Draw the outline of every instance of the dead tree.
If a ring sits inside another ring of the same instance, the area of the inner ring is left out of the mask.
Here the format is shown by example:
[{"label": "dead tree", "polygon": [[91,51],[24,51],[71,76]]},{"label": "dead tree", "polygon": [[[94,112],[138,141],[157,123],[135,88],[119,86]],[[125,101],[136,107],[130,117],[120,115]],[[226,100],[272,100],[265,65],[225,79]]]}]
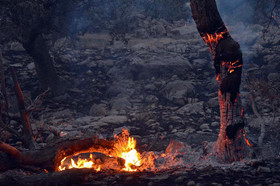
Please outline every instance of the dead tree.
[{"label": "dead tree", "polygon": [[219,85],[219,94],[220,116],[221,124],[219,136],[215,148],[216,153],[223,161],[234,161],[239,160],[246,156],[247,148],[244,127],[244,119],[243,110],[240,97],[239,89],[241,81],[242,65],[243,67],[242,53],[239,44],[233,40],[219,14],[215,0],[191,0],[191,7],[193,18],[196,24],[199,33],[209,47],[213,59],[216,72],[216,79]]}]

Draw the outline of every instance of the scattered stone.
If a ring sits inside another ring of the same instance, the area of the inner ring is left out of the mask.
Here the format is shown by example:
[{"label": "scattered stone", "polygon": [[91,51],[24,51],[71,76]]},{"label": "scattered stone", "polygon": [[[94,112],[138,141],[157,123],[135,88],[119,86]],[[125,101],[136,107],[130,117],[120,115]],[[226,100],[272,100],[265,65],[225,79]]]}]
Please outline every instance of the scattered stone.
[{"label": "scattered stone", "polygon": [[187,186],[194,186],[195,184],[195,182],[193,181],[189,181],[187,184]]}]

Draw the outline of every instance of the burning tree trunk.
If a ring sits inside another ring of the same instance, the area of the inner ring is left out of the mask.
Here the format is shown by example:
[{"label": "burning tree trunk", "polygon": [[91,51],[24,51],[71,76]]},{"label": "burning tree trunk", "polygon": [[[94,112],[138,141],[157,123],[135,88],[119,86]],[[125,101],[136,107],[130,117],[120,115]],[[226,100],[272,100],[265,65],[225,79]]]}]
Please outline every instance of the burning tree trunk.
[{"label": "burning tree trunk", "polygon": [[215,150],[217,155],[224,161],[233,161],[242,159],[246,154],[247,148],[246,142],[250,145],[245,137],[243,109],[241,103],[239,89],[241,81],[242,65],[243,67],[242,53],[239,44],[233,40],[221,18],[218,11],[215,0],[191,0],[191,4],[192,14],[196,24],[199,33],[209,47],[213,59],[216,72],[216,79],[219,85],[219,96],[220,112],[221,124],[220,131]]}]

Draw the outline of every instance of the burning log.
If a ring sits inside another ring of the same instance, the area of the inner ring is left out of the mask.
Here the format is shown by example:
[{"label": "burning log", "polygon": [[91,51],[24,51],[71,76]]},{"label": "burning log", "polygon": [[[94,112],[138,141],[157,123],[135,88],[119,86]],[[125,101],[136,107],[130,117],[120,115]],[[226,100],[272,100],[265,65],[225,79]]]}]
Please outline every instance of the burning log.
[{"label": "burning log", "polygon": [[135,149],[136,145],[136,140],[132,137],[129,136],[129,132],[127,130],[123,130],[121,134],[115,135],[113,140],[100,139],[96,137],[81,139],[71,139],[57,142],[46,147],[40,150],[36,150],[23,152],[18,151],[16,148],[4,143],[0,143],[0,171],[4,171],[9,169],[30,166],[36,167],[42,170],[53,171],[61,171],[74,168],[92,168],[97,171],[106,169],[109,170],[136,171],[154,167],[153,156],[150,154],[142,155]]},{"label": "burning log", "polygon": [[223,161],[234,161],[239,160],[246,156],[247,146],[245,142],[250,145],[248,141],[245,137],[244,126],[244,120],[243,109],[241,105],[241,100],[239,90],[241,79],[242,68],[243,64],[242,55],[239,44],[233,40],[221,18],[218,11],[215,0],[191,0],[191,4],[192,14],[196,24],[199,33],[209,47],[213,59],[216,72],[216,79],[219,85],[219,96],[220,112],[221,124],[219,136],[216,145],[216,153]]},{"label": "burning log", "polygon": [[[109,140],[100,139],[96,137],[90,137],[92,138],[78,139],[66,140],[57,142],[39,150],[21,152],[15,148],[7,144],[0,142],[0,151],[5,152],[0,155],[0,171],[5,171],[10,169],[23,167],[27,166],[31,166],[38,167],[42,170],[46,169],[48,171],[58,171],[59,166],[64,158],[75,155],[79,153],[88,152],[107,152],[111,151],[114,147],[113,141]],[[95,159],[99,159],[103,162],[110,163],[117,162],[120,169],[124,166],[124,161],[120,158],[113,158],[100,153],[94,153]]]}]

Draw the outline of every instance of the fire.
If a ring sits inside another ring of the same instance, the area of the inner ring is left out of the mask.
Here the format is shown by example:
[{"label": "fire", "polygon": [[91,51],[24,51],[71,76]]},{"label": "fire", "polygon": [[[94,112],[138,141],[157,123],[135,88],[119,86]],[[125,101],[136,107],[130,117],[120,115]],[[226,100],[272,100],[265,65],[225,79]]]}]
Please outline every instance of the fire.
[{"label": "fire", "polygon": [[[125,161],[124,166],[122,169],[124,171],[137,171],[138,169],[142,164],[141,158],[141,154],[135,149],[136,147],[136,140],[132,137],[129,136],[129,132],[128,131],[123,129],[122,133],[119,135],[115,135],[114,138],[114,148],[112,151],[100,152],[110,157],[114,157],[123,159]],[[67,169],[80,168],[87,168],[94,169],[99,172],[102,168],[94,158],[92,154],[90,154],[88,158],[80,158],[79,156],[77,161],[76,161],[71,157],[65,157],[61,160],[60,165],[58,168],[59,172]],[[149,158],[150,164],[152,164],[153,159]],[[68,160],[68,162],[65,161]]]},{"label": "fire", "polygon": [[61,166],[60,164],[59,169],[60,171],[68,169],[77,168],[93,168],[97,171],[100,171],[100,164],[99,166],[95,165],[92,155],[91,153],[90,155],[90,160],[86,159],[78,158],[78,160],[76,163],[71,157],[71,163],[67,166],[69,167],[63,166],[62,166],[64,163],[67,157],[63,158],[61,161]]},{"label": "fire", "polygon": [[114,146],[116,150],[114,156],[122,158],[125,160],[125,168],[122,170],[129,171],[136,171],[137,169],[131,167],[140,166],[141,164],[141,156],[139,152],[135,149],[136,145],[136,141],[133,137],[129,137],[129,133],[128,131],[123,129],[123,130],[120,136],[115,135],[116,142]]},{"label": "fire", "polygon": [[223,38],[225,37],[223,35],[229,31],[225,31],[223,32],[212,34],[208,34],[208,33],[201,37],[204,39],[205,43],[209,45],[214,44],[212,43],[218,44],[218,41]]},{"label": "fire", "polygon": [[222,65],[227,67],[229,73],[233,73],[236,68],[240,68],[244,65],[240,64],[240,61],[238,60],[234,62],[224,62],[223,60]]}]

